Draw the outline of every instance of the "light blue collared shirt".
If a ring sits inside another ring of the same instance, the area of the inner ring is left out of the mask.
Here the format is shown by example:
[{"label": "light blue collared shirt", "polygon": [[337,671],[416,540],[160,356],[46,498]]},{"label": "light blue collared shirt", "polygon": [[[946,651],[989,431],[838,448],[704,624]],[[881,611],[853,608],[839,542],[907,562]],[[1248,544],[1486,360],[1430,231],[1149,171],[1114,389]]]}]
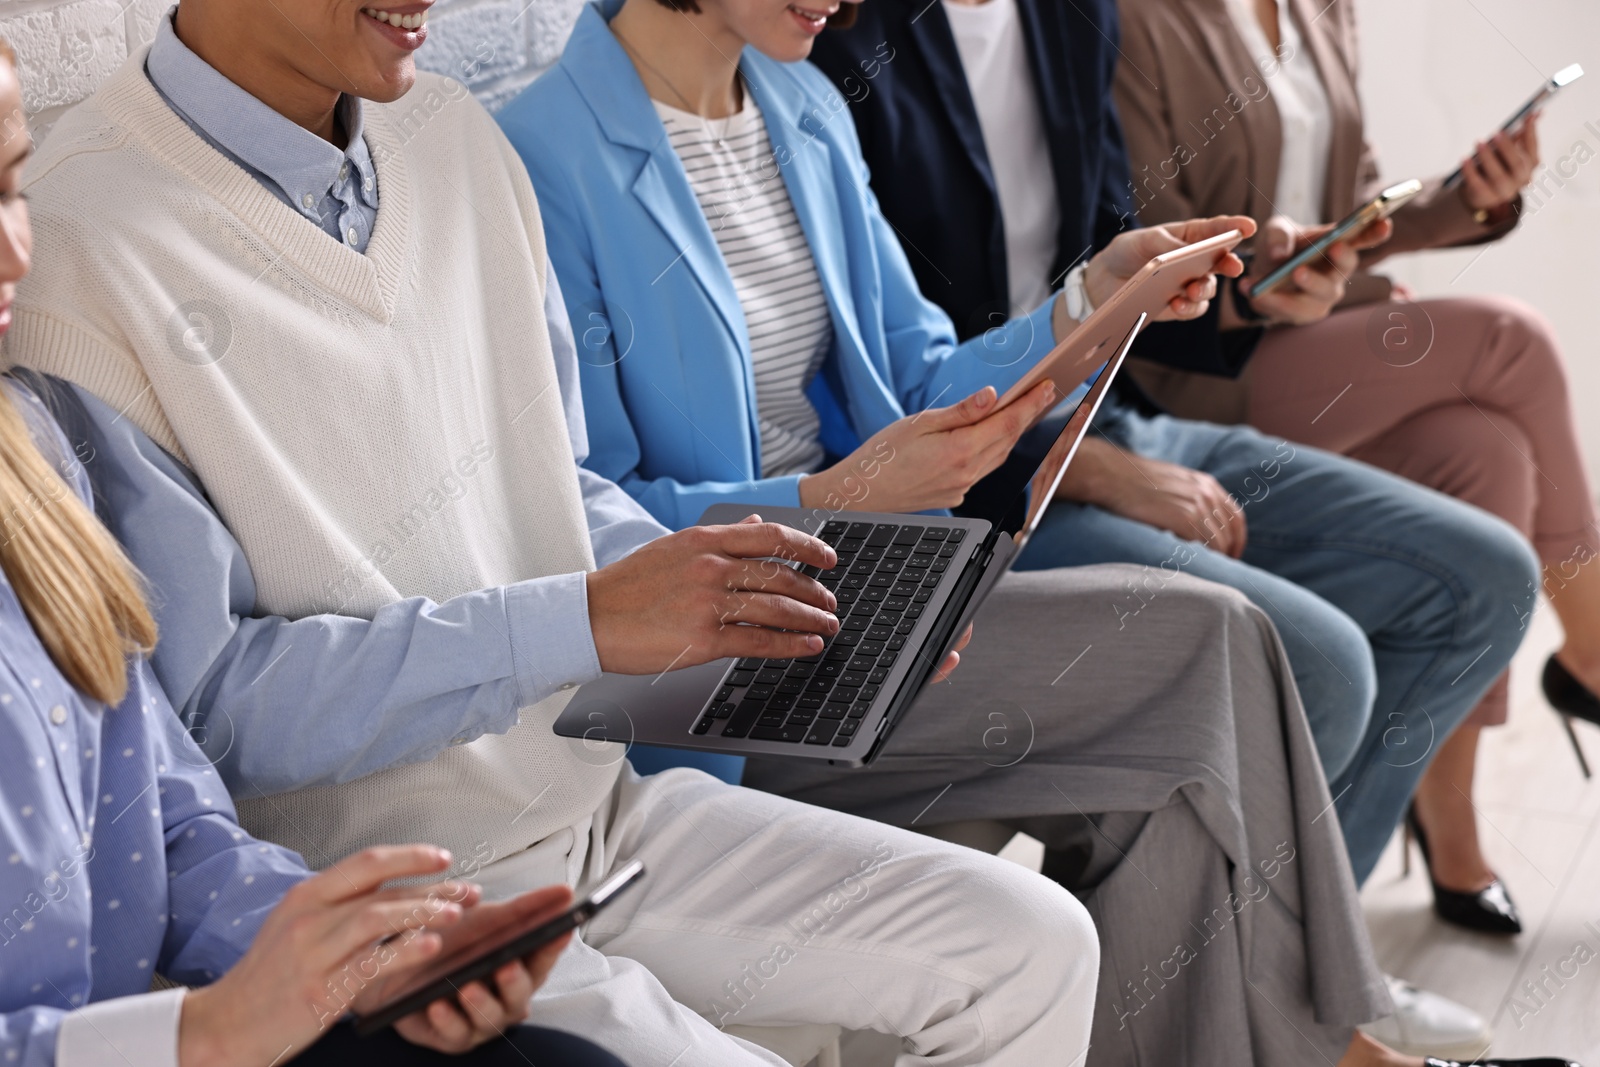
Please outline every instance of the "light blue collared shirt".
[{"label": "light blue collared shirt", "polygon": [[[204,985],[234,967],[283,893],[309,875],[298,855],[255,840],[240,829],[220,777],[185,732],[144,660],[129,662],[127,697],[110,710],[71,686],[42,646],[5,575],[0,572],[0,1063],[44,1067],[58,1063],[58,1046],[79,1048],[63,1036],[76,1028],[126,1051],[93,1061],[176,1067],[174,1015],[161,1034],[161,1013],[146,1003],[145,1018],[124,1018],[119,1027],[79,1009],[148,991],[155,972],[185,984]],[[43,450],[80,498],[89,502],[89,483],[37,398],[9,383],[5,385]]]},{"label": "light blue collared shirt", "polygon": [[338,121],[349,139],[343,152],[331,143],[289,120],[218,72],[176,37],[171,11],[161,19],[145,65],[147,76],[168,105],[203,139],[262,183],[268,190],[334,238],[363,254],[371,237],[378,207],[377,172],[364,138],[361,99],[343,93],[337,105]]}]

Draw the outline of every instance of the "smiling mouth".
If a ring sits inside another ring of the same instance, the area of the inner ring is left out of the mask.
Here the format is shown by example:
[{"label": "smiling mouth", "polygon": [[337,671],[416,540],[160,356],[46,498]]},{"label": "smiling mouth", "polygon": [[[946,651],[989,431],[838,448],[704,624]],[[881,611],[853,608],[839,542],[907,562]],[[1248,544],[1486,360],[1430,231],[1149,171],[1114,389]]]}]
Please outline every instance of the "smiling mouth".
[{"label": "smiling mouth", "polygon": [[407,30],[416,30],[425,26],[427,22],[427,11],[411,14],[400,14],[370,7],[362,9],[363,13],[370,18],[396,28]]},{"label": "smiling mouth", "polygon": [[838,11],[837,5],[827,9],[810,9],[790,4],[789,9],[805,20],[819,26],[824,24],[831,15]]}]

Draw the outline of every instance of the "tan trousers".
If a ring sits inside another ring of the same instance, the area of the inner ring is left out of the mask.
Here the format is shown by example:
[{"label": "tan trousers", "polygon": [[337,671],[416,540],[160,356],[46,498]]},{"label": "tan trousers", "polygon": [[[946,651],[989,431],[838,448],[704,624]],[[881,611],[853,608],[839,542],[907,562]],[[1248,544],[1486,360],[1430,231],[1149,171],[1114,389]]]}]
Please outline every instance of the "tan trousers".
[{"label": "tan trousers", "polygon": [[[1395,301],[1343,310],[1310,327],[1269,330],[1251,361],[1248,421],[1262,431],[1351,456],[1478,506],[1510,522],[1530,538],[1544,564],[1548,593],[1600,551],[1594,499],[1584,468],[1564,368],[1551,326],[1533,309],[1509,298],[1474,296],[1403,303]],[[1505,720],[1507,689],[1503,675],[1466,722],[1490,726]]]}]

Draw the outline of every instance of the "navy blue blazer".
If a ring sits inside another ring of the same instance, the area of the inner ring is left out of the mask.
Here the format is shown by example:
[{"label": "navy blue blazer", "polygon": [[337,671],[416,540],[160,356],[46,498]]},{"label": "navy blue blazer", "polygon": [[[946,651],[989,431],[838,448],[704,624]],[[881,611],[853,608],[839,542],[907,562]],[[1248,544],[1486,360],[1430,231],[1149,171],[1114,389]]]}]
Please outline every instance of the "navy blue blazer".
[{"label": "navy blue blazer", "polygon": [[[948,21],[939,0],[873,0],[860,4],[854,27],[824,31],[810,57],[848,99],[882,210],[903,241],[922,293],[948,313],[964,339],[1007,319],[1008,285],[1002,218],[977,114]],[[1017,0],[1042,118],[1048,138],[1061,219],[1052,279],[1059,280],[1071,266],[1101,248],[1123,229],[1135,226],[1128,159],[1111,92],[1119,54],[1116,0]],[[1260,334],[1256,329],[1219,334],[1220,301],[1213,301],[1209,314],[1191,323],[1156,323],[1138,340],[1134,354],[1172,367],[1232,377],[1239,373]],[[1135,388],[1124,374],[1125,393]]]}]

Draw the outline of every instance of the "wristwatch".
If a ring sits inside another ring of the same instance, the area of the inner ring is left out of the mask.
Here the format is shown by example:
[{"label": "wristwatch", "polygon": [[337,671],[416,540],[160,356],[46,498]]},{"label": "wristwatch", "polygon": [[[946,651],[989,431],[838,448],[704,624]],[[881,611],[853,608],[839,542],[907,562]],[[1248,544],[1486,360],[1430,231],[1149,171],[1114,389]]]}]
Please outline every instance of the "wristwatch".
[{"label": "wristwatch", "polygon": [[1087,263],[1081,263],[1069,271],[1063,283],[1063,293],[1067,315],[1078,323],[1084,322],[1094,310],[1093,304],[1086,287],[1084,279],[1087,267]]}]

